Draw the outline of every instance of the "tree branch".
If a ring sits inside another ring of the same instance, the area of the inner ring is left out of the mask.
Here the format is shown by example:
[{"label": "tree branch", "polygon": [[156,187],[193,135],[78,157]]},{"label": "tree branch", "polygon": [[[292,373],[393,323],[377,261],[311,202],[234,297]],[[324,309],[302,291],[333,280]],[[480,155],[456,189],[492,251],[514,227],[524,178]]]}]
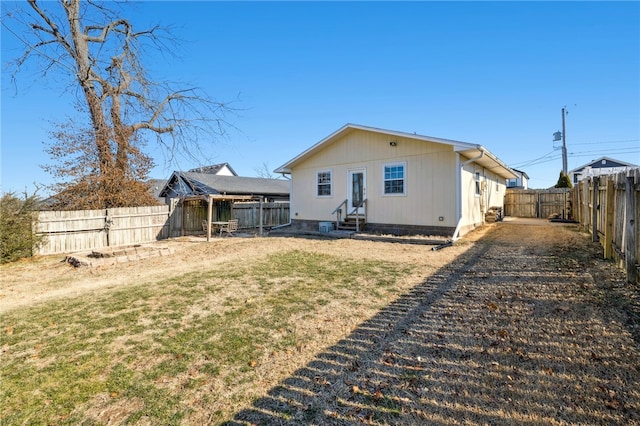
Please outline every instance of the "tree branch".
[{"label": "tree branch", "polygon": [[34,29],[39,29],[50,34],[54,36],[57,40],[69,54],[73,55],[75,53],[72,47],[61,33],[58,27],[50,18],[39,6],[36,0],[28,0],[28,2],[32,8],[44,21],[48,26],[51,29],[49,30],[37,24],[32,24]]}]

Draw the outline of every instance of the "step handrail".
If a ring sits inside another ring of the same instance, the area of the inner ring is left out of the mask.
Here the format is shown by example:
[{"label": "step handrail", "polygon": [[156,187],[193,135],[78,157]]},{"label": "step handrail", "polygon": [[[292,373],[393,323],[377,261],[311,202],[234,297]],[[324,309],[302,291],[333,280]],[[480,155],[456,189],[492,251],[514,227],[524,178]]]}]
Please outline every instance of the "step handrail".
[{"label": "step handrail", "polygon": [[[367,201],[365,197],[359,204],[355,206],[353,212],[352,210],[351,215],[355,213],[356,221],[356,232],[360,232],[359,219],[360,216],[359,211],[360,208],[366,205]],[[364,212],[364,222],[366,225],[367,214],[367,210],[365,207]]]},{"label": "step handrail", "polygon": [[331,215],[336,214],[336,228],[337,230],[341,221],[342,209],[343,204],[345,207],[345,212],[347,212],[347,209],[348,199],[346,199],[342,202],[341,202],[331,214]]}]

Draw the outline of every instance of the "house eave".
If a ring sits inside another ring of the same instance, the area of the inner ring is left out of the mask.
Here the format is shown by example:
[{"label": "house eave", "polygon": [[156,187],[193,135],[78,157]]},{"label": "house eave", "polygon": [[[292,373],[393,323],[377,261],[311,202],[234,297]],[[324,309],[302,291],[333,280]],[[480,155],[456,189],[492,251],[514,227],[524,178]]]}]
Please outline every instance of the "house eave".
[{"label": "house eave", "polygon": [[517,173],[509,167],[487,149],[481,145],[476,145],[472,148],[459,148],[455,151],[468,158],[474,158],[481,157],[474,162],[498,175],[499,176],[506,179],[511,178],[518,178]]},{"label": "house eave", "polygon": [[391,137],[407,138],[427,142],[437,143],[445,145],[452,146],[454,150],[469,158],[474,158],[479,156],[480,152],[485,152],[485,157],[477,162],[483,166],[504,178],[517,178],[517,174],[485,148],[480,145],[459,141],[434,137],[412,133],[389,130],[349,123],[334,132],[289,161],[273,171],[282,174],[291,174],[293,167],[300,162],[312,155],[320,149],[355,130],[367,131],[387,135]]}]

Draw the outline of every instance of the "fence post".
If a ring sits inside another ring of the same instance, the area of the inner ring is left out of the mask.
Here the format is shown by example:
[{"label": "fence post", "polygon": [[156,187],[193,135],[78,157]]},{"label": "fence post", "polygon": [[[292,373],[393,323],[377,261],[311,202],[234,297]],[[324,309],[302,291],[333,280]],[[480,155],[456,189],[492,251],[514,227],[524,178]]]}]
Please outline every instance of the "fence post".
[{"label": "fence post", "polygon": [[607,178],[606,187],[606,201],[605,224],[604,235],[605,233],[604,252],[604,259],[611,259],[613,256],[613,228],[615,205],[615,185],[611,176]]},{"label": "fence post", "polygon": [[112,221],[109,218],[109,209],[105,209],[105,219],[104,230],[106,234],[106,244],[108,248],[110,245],[109,231],[111,226]]},{"label": "fence post", "polygon": [[589,226],[589,194],[590,196],[589,190],[590,186],[589,183],[590,183],[589,179],[585,179],[583,184],[584,194],[583,200],[584,202],[584,208],[583,225],[585,232],[588,232]]},{"label": "fence post", "polygon": [[259,235],[262,236],[263,234],[263,205],[264,197],[262,196],[260,196],[259,203]]},{"label": "fence post", "polygon": [[175,208],[175,206],[174,199],[170,199],[170,202],[168,212],[168,220],[167,218],[168,224],[168,231],[167,238],[171,238],[173,230],[172,224],[173,220],[172,219]]},{"label": "fence post", "polygon": [[592,241],[597,242],[599,241],[597,221],[598,206],[599,184],[599,177],[595,176],[593,178],[593,183],[592,206]]},{"label": "fence post", "polygon": [[626,178],[625,191],[626,217],[625,246],[625,268],[628,283],[635,283],[637,279],[636,258],[636,237],[635,220],[636,214],[635,191],[634,176],[630,173],[628,173]]}]

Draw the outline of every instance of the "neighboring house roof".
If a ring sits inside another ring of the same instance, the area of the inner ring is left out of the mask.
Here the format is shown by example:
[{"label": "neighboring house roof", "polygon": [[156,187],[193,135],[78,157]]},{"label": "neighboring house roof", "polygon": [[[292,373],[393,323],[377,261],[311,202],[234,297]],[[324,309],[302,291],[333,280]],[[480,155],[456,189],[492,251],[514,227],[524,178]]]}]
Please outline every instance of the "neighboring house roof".
[{"label": "neighboring house roof", "polygon": [[208,166],[204,166],[196,168],[189,170],[189,172],[200,173],[217,174],[226,167],[232,174],[234,176],[238,176],[237,174],[229,164],[225,162],[226,163],[222,163]]},{"label": "neighboring house roof", "polygon": [[513,168],[510,169],[519,174],[523,177],[527,179],[529,179],[529,177],[526,173],[526,172]]},{"label": "neighboring house roof", "polygon": [[[571,170],[567,173],[578,173],[588,167],[595,168],[602,168],[625,167],[630,167],[635,168],[640,166],[633,164],[603,156],[584,165]],[[603,165],[603,161],[605,162]]]},{"label": "neighboring house roof", "polygon": [[227,195],[257,195],[280,196],[289,196],[290,192],[290,188],[289,181],[285,180],[247,177],[215,175],[210,173],[180,172],[176,171],[172,175],[160,193],[160,196],[167,196],[171,191],[183,196],[216,194]]},{"label": "neighboring house roof", "polygon": [[483,146],[464,142],[421,135],[416,134],[382,129],[354,124],[346,124],[346,125],[314,145],[299,155],[275,170],[275,173],[291,173],[292,168],[297,164],[313,155],[320,150],[355,130],[359,130],[385,134],[391,137],[397,137],[410,138],[427,142],[437,143],[452,146],[455,151],[470,159],[474,159],[476,163],[491,170],[498,175],[504,178],[514,178],[518,176],[512,170]]},{"label": "neighboring house roof", "polygon": [[154,198],[160,202],[164,202],[164,201],[160,195],[161,190],[163,189],[167,181],[164,179],[150,179],[149,178],[148,183],[150,186],[150,191]]}]

